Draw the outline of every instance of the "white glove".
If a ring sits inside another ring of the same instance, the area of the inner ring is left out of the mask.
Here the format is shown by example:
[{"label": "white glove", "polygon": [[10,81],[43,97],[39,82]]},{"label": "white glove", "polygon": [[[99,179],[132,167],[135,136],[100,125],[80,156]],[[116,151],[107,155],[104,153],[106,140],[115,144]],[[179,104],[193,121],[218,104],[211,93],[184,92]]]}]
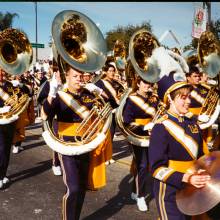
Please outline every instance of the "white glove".
[{"label": "white glove", "polygon": [[54,98],[56,97],[56,94],[58,90],[59,86],[58,81],[57,82],[56,77],[54,73],[53,76],[50,82],[50,88],[48,96],[50,96]]},{"label": "white glove", "polygon": [[99,87],[92,83],[87,83],[85,86],[86,89],[93,93],[94,92],[95,92],[99,95],[101,95],[103,91],[103,89],[99,88]]},{"label": "white glove", "polygon": [[13,87],[16,87],[20,85],[20,82],[17,80],[11,80],[11,82],[13,85]]},{"label": "white glove", "polygon": [[144,132],[145,131],[148,130],[152,130],[152,129],[154,125],[154,123],[153,122],[149,122],[148,124],[143,127]]},{"label": "white glove", "polygon": [[174,58],[170,56],[167,50],[163,47],[159,47],[155,49],[154,49],[151,56],[156,62],[160,70],[160,78],[161,78],[165,75],[167,75],[168,76],[170,72],[174,71],[177,72],[182,72],[181,66],[178,63]]},{"label": "white glove", "polygon": [[6,113],[10,111],[11,106],[3,106],[5,107],[0,107],[0,114],[2,114]]},{"label": "white glove", "polygon": [[209,120],[209,116],[204,114],[198,116],[198,120],[201,122],[208,122]]}]

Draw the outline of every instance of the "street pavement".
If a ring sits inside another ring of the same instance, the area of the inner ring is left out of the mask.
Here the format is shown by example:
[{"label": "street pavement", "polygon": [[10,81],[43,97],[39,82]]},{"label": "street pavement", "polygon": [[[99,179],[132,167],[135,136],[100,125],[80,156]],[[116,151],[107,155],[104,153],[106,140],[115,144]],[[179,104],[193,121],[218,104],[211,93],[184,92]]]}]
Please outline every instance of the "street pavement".
[{"label": "street pavement", "polygon": [[[26,129],[26,140],[22,144],[25,150],[17,154],[11,154],[11,158],[8,171],[8,175],[11,179],[11,183],[8,188],[0,191],[0,220],[57,220],[61,219],[62,198],[65,192],[65,188],[61,176],[54,176],[51,169],[51,165],[52,151],[46,145],[41,135],[42,133],[41,123],[36,123]],[[156,220],[158,216],[154,199],[149,195],[146,199],[149,205],[149,211],[145,212],[138,211],[136,204],[130,197],[132,176],[130,175],[131,153],[127,142],[119,132],[116,132],[117,136],[114,138],[113,157],[117,162],[107,166],[107,185],[103,188],[97,191],[89,191],[87,192],[80,219],[87,220]],[[149,174],[146,190],[150,193],[151,189],[152,180]]]}]

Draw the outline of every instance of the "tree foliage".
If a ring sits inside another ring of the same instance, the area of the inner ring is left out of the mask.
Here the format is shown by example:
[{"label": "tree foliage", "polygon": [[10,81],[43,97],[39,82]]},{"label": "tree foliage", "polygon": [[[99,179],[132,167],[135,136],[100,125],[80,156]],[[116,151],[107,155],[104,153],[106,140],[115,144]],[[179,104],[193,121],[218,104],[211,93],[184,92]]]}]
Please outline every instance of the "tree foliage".
[{"label": "tree foliage", "polygon": [[215,21],[213,21],[211,22],[210,27],[210,31],[214,33],[217,39],[220,40],[220,19],[219,19]]},{"label": "tree foliage", "polygon": [[20,16],[16,13],[12,13],[6,12],[4,15],[1,11],[0,14],[0,31],[2,31],[7,28],[11,28],[12,27],[13,21],[15,17],[19,17]]},{"label": "tree foliage", "polygon": [[144,21],[142,24],[138,25],[133,25],[129,24],[128,26],[119,26],[119,25],[115,28],[106,33],[106,37],[107,47],[108,51],[109,51],[113,50],[115,42],[118,40],[122,40],[124,43],[127,51],[128,53],[129,42],[132,35],[137,31],[143,28],[144,28],[150,32],[152,32],[152,26],[150,23],[150,21]]}]

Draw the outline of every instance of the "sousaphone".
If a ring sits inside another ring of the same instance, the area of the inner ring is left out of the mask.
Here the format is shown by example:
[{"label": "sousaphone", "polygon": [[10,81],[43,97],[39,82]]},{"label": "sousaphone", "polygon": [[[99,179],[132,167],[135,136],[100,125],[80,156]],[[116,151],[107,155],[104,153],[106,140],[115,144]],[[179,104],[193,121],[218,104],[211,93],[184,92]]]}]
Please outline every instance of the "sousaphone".
[{"label": "sousaphone", "polygon": [[[0,68],[4,70],[7,73],[13,75],[19,75],[23,73],[28,70],[32,61],[33,57],[33,53],[31,45],[26,35],[22,32],[16,29],[9,28],[0,32]],[[18,119],[19,115],[26,109],[29,103],[30,99],[28,95],[23,93],[18,89],[19,91],[14,92],[11,96],[3,91],[0,87],[0,92],[1,96],[4,101],[4,106],[7,106],[10,110],[0,114],[0,124],[7,124],[12,122]]]},{"label": "sousaphone", "polygon": [[[107,48],[103,35],[94,22],[85,15],[79,12],[71,10],[65,10],[56,15],[53,21],[52,28],[52,34],[54,45],[54,57],[58,66],[60,73],[65,75],[65,65],[67,64],[76,69],[84,72],[94,72],[101,69],[106,60]],[[94,149],[105,140],[107,133],[111,124],[112,118],[111,109],[108,103],[105,103],[101,97],[97,97],[97,101],[93,108],[77,129],[76,132],[80,133],[83,130],[87,130],[80,139],[75,138],[75,142],[66,142],[60,139],[54,132],[52,126],[53,122],[48,120],[44,122],[44,127],[43,138],[48,146],[55,151],[64,155],[79,155],[90,151]],[[62,96],[64,92],[60,90],[58,94]],[[90,120],[93,122],[89,124]]]}]

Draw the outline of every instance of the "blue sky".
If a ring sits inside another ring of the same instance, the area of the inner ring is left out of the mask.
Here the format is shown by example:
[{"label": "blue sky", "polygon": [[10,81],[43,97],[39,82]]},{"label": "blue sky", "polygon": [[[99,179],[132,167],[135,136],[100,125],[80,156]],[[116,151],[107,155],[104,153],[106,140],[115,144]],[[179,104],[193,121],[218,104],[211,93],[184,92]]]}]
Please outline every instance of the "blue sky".
[{"label": "blue sky", "polygon": [[[202,4],[201,2],[125,2],[37,2],[38,10],[38,43],[42,43],[48,46],[49,38],[51,34],[51,25],[54,18],[61,10],[75,10],[85,14],[97,24],[104,35],[108,31],[120,25],[125,26],[132,23],[133,25],[140,24],[144,21],[150,21],[153,28],[153,33],[157,36],[158,40],[166,30],[172,30],[180,42],[182,46],[189,44],[191,41],[191,33],[194,8]],[[33,2],[0,2],[0,11],[4,12],[16,13],[20,16],[14,20],[13,27],[23,29],[27,34],[31,42],[35,42],[35,7]],[[216,2],[211,2],[212,12],[212,19],[217,20],[220,16],[220,3]],[[162,43],[168,46],[171,47],[177,46],[174,40],[168,35]]]}]

